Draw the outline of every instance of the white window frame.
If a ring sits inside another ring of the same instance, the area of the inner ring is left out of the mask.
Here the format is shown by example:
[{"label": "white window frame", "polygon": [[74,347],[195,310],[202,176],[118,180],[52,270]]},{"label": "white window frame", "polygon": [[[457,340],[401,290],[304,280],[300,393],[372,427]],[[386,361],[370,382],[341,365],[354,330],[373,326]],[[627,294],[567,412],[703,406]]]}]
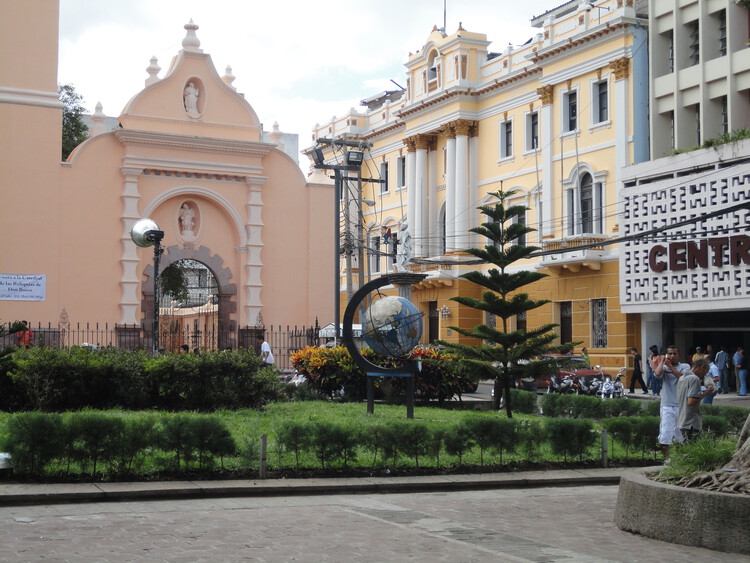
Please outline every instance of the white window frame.
[{"label": "white window frame", "polygon": [[[591,82],[591,114],[590,121],[592,127],[598,127],[604,125],[610,124],[611,120],[611,114],[610,91],[608,77],[602,77],[602,80],[596,80]],[[606,98],[606,119],[600,120],[601,109],[600,104],[600,95],[602,86],[607,87]]]},{"label": "white window frame", "polygon": [[[540,112],[536,110],[525,112],[525,122],[524,141],[525,153],[531,153],[539,150],[540,130]],[[536,116],[536,146],[533,145],[534,138],[532,134],[532,124],[533,116]]]},{"label": "white window frame", "polygon": [[[500,149],[499,154],[499,160],[508,160],[513,158],[513,152],[514,144],[513,139],[514,131],[512,118],[499,122],[499,145]],[[507,138],[507,131],[509,127],[511,140],[510,147],[508,147]]]},{"label": "white window frame", "polygon": [[[582,167],[564,181],[565,199],[565,236],[573,236],[585,234],[604,234],[605,227],[604,212],[606,205],[606,171],[595,172],[587,167]],[[585,174],[589,174],[592,179],[592,232],[584,232],[581,209],[582,198],[581,181]]]},{"label": "white window frame", "polygon": [[396,183],[398,189],[405,187],[406,183],[406,156],[403,155],[396,158],[396,174],[397,178]]},{"label": "white window frame", "polygon": [[[580,113],[578,109],[580,106],[580,98],[577,86],[562,93],[562,105],[561,118],[562,116],[561,131],[565,134],[574,134],[578,132],[580,128]],[[571,96],[575,96],[575,127],[570,129],[571,107],[570,100]]]},{"label": "white window frame", "polygon": [[389,193],[389,162],[386,158],[386,160],[380,162],[379,170],[380,174],[380,179],[386,181],[383,183],[379,183],[381,195]]},{"label": "white window frame", "polygon": [[381,273],[381,261],[380,244],[381,238],[378,230],[374,230],[369,233],[368,238],[369,269],[370,273]]}]

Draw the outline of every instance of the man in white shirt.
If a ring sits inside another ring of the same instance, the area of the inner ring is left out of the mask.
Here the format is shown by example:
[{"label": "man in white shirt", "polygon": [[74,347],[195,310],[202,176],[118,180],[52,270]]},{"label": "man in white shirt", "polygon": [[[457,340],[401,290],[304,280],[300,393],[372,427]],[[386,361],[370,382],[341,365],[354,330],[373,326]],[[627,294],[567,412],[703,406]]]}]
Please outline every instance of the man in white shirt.
[{"label": "man in white shirt", "polygon": [[658,439],[664,454],[665,462],[669,461],[669,447],[674,442],[683,443],[683,436],[678,424],[679,404],[676,391],[677,381],[684,374],[690,371],[690,364],[681,363],[678,348],[674,345],[670,345],[665,356],[655,356],[652,365],[655,377],[661,379],[663,383],[661,391],[660,420],[660,427]]},{"label": "man in white shirt", "polygon": [[261,356],[261,367],[266,367],[274,364],[275,362],[274,356],[273,356],[270,345],[266,342],[263,336],[257,336],[257,340],[260,346]]}]

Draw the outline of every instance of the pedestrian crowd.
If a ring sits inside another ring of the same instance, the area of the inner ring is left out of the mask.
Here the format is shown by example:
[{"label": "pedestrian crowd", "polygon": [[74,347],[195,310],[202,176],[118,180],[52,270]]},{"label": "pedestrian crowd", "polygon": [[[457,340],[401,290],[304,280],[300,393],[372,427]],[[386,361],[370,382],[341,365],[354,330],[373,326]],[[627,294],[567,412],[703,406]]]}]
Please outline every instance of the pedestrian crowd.
[{"label": "pedestrian crowd", "polygon": [[[655,395],[660,395],[660,426],[658,440],[662,447],[666,463],[669,459],[669,448],[672,443],[681,444],[692,439],[700,433],[702,426],[700,411],[700,403],[711,404],[715,395],[737,392],[741,397],[747,394],[746,384],[747,368],[743,347],[738,347],[731,358],[726,346],[721,346],[719,351],[715,353],[712,346],[708,345],[705,351],[700,346],[696,347],[693,354],[688,357],[689,363],[682,363],[678,346],[669,345],[663,355],[655,345],[650,347],[647,365],[648,377],[645,384],[642,377],[636,377],[636,372],[631,380],[630,391],[634,392],[635,381],[639,381],[645,393],[649,387]],[[640,361],[637,352],[634,348],[630,350],[635,356],[635,360]]]}]

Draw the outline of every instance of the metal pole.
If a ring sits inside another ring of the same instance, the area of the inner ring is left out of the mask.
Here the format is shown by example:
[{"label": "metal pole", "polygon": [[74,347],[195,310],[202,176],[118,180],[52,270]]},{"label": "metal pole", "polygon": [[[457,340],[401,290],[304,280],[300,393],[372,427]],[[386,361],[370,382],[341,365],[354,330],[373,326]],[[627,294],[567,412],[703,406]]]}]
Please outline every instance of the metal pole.
[{"label": "metal pole", "polygon": [[339,340],[340,320],[340,211],[341,177],[341,170],[334,169],[335,178],[334,189],[334,345],[338,345]]},{"label": "metal pole", "polygon": [[154,307],[152,327],[152,339],[153,355],[156,356],[159,352],[159,312],[160,306],[159,283],[159,275],[160,257],[163,251],[160,244],[161,237],[152,234],[154,241]]}]

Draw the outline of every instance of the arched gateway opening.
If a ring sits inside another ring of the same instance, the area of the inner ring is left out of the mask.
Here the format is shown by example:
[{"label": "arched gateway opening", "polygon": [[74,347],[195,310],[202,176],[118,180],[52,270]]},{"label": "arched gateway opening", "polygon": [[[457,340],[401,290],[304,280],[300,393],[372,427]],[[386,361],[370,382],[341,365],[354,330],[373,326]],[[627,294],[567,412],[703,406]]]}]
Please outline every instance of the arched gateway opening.
[{"label": "arched gateway opening", "polygon": [[[192,350],[198,347],[201,351],[233,348],[237,348],[236,325],[236,285],[230,282],[232,275],[230,269],[223,266],[224,261],[218,254],[212,255],[209,249],[202,246],[197,249],[181,248],[175,245],[167,248],[161,260],[160,268],[162,272],[174,265],[182,270],[185,278],[185,293],[176,295],[164,290],[160,294],[159,346],[173,352],[178,352],[181,346],[186,345]],[[142,309],[147,326],[151,323],[154,307],[153,284],[146,280],[142,285]],[[153,274],[153,265],[148,265],[143,274],[151,281]]]}]

